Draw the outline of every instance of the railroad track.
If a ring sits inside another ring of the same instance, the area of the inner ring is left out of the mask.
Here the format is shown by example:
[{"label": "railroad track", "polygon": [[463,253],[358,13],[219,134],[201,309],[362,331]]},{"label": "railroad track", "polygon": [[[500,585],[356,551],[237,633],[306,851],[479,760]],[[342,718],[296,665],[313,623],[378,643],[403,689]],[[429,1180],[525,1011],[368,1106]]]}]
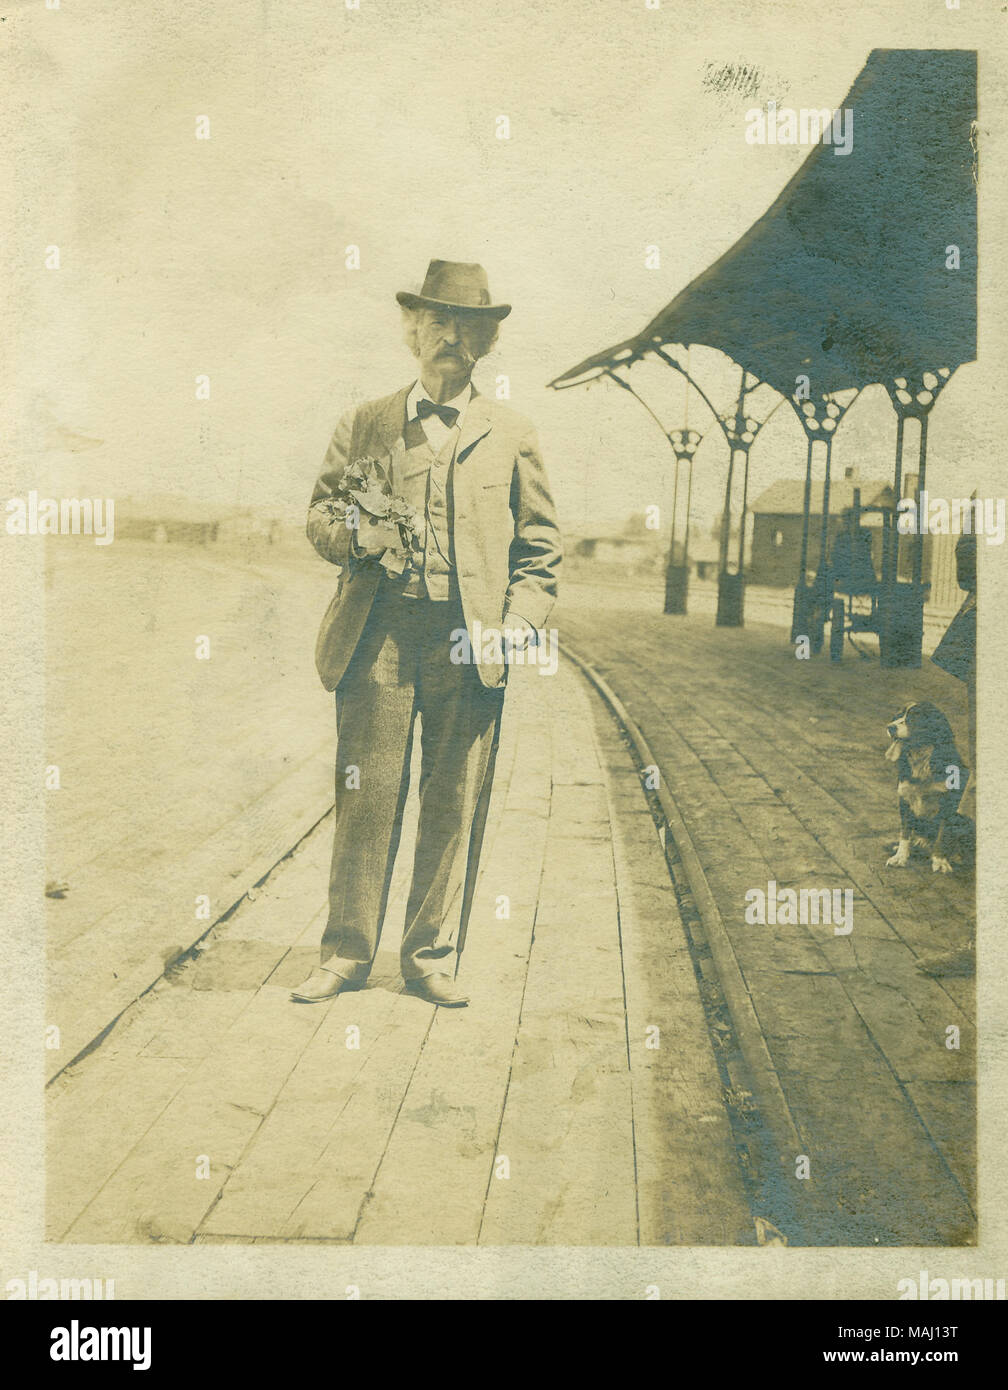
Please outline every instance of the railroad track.
[{"label": "railroad track", "polygon": [[[651,811],[685,927],[715,1057],[722,1076],[725,1104],[734,1135],[743,1179],[751,1204],[759,1244],[802,1244],[803,1185],[794,1182],[794,1161],[804,1147],[772,1061],[751,998],[695,846],[659,769],[658,785],[652,789],[642,780],[641,789]],[[658,766],[644,734],[614,690],[592,664],[565,643],[562,650],[606,704],[624,736],[640,775]]]}]

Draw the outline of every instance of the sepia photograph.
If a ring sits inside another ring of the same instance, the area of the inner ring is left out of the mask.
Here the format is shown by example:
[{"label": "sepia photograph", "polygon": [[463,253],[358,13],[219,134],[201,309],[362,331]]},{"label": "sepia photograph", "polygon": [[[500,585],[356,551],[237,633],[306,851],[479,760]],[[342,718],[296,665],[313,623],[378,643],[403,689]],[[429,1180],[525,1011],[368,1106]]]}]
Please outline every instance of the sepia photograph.
[{"label": "sepia photograph", "polygon": [[[498,1299],[999,1301],[1005,1298],[1003,818],[1004,490],[998,393],[1005,342],[1003,14],[962,0],[829,7],[674,0],[544,0],[534,7],[458,0],[180,0],[171,7],[31,0],[4,15],[8,165],[4,558],[10,762],[3,946],[8,1175],[0,1245],[6,1300],[73,1300],[47,1357],[157,1364],[157,1353],[84,1326],[109,1300]],[[875,1361],[957,1358],[892,1328]]]}]

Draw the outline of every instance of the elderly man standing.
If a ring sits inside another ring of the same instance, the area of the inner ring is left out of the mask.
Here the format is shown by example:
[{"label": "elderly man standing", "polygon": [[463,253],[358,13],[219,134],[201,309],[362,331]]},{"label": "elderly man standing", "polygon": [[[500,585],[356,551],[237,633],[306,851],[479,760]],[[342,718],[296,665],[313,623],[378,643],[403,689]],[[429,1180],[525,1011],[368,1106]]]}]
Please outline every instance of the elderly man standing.
[{"label": "elderly man standing", "polygon": [[[458,1006],[469,1002],[455,984],[459,922],[475,877],[492,777],[506,678],[505,662],[459,660],[462,633],[478,651],[481,631],[509,629],[519,650],[544,626],[556,596],[562,541],[533,425],[517,413],[477,392],[470,381],[473,367],[493,346],[510,305],[492,302],[482,266],[432,260],[420,293],[399,292],[407,342],[419,363],[419,376],[412,384],[343,416],[335,431],[309,507],[307,535],[323,558],[342,567],[339,588],[322,623],[315,657],[324,686],[335,691],[339,753],[328,917],[318,966],[291,998],[312,1003],[364,985],[377,949],[408,789],[414,724],[419,713],[422,727],[419,820],[401,954],[406,989],[435,1005]],[[381,522],[340,520],[331,504],[347,469],[364,458],[378,459],[419,519],[415,555],[402,574],[391,573],[379,561],[399,533]]]}]

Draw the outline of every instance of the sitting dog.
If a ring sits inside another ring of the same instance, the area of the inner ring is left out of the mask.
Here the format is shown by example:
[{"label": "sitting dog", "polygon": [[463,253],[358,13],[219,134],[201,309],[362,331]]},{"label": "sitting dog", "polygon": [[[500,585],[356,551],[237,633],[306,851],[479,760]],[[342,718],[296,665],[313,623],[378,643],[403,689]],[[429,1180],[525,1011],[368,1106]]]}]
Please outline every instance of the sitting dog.
[{"label": "sitting dog", "polygon": [[918,846],[930,853],[933,872],[952,873],[952,859],[972,863],[975,841],[974,823],[957,811],[969,771],[963,767],[947,717],[931,702],[909,703],[887,726],[890,743],[884,757],[896,763],[900,819],[900,837],[894,853],[887,861],[887,866],[904,867],[908,863],[912,846]]}]

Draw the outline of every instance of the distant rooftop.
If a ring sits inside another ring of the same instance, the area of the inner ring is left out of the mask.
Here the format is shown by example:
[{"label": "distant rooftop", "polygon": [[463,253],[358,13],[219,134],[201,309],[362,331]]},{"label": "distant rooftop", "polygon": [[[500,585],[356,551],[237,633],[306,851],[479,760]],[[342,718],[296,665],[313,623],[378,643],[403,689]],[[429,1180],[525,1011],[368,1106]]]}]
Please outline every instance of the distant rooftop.
[{"label": "distant rooftop", "polygon": [[[886,482],[868,479],[832,478],[831,482],[829,508],[831,515],[853,506],[855,488],[860,489],[860,502],[862,506],[892,505],[892,488]],[[802,515],[804,502],[804,480],[783,479],[772,484],[751,503],[750,510],[756,514],[787,515]],[[810,510],[810,515],[821,515],[822,479],[813,479]]]}]

